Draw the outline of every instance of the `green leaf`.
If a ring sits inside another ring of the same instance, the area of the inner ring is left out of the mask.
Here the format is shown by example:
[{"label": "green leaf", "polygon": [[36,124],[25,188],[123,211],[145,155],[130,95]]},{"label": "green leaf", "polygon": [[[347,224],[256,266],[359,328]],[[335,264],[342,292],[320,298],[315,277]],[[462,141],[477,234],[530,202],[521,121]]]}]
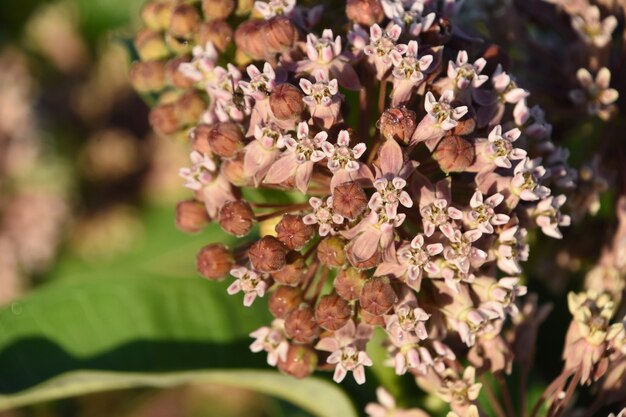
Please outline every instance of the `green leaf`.
[{"label": "green leaf", "polygon": [[44,383],[34,388],[13,396],[0,396],[0,410],[17,407],[36,402],[63,398],[102,391],[146,386],[163,388],[192,383],[197,384],[211,383],[254,390],[286,400],[319,417],[356,417],[357,413],[345,393],[335,385],[325,380],[312,377],[299,381],[272,371],[246,370],[205,370],[199,371],[154,374],[146,373],[124,373],[87,371],[70,373]]}]

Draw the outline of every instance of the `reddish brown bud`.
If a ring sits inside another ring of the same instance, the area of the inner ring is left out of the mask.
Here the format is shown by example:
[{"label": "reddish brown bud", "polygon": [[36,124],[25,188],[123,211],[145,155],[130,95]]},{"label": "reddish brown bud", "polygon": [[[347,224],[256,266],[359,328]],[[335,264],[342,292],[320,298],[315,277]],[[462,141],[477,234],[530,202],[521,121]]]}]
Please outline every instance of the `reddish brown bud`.
[{"label": "reddish brown bud", "polygon": [[323,239],[319,244],[317,251],[318,258],[323,265],[330,267],[338,267],[343,266],[346,261],[345,247],[346,243],[345,240],[338,236],[331,236]]},{"label": "reddish brown bud", "polygon": [[269,299],[268,306],[270,311],[274,317],[282,319],[286,318],[289,314],[297,309],[303,301],[302,291],[298,288],[286,286],[279,286],[271,295]]},{"label": "reddish brown bud", "polygon": [[352,245],[348,245],[346,249],[347,258],[351,265],[358,269],[369,269],[374,267],[378,265],[381,261],[381,255],[380,250],[377,249],[373,255],[367,260],[362,260],[355,258],[353,250]]},{"label": "reddish brown bud", "polygon": [[205,206],[204,204],[195,200],[188,200],[179,202],[176,208],[176,224],[179,230],[189,233],[195,233],[203,229],[207,225],[210,220]]},{"label": "reddish brown bud", "polygon": [[438,162],[441,169],[445,172],[462,172],[473,163],[475,156],[474,146],[468,141],[459,136],[446,136],[441,141],[433,153],[433,158]]},{"label": "reddish brown bud", "polygon": [[335,212],[350,219],[354,219],[362,213],[367,206],[368,200],[366,195],[361,186],[355,182],[348,182],[336,186],[333,192],[333,208]]},{"label": "reddish brown bud", "polygon": [[171,15],[171,5],[155,1],[153,2],[145,3],[141,11],[141,17],[145,25],[149,28],[155,30],[159,30],[166,29],[169,23]]},{"label": "reddish brown bud", "polygon": [[150,92],[154,92],[162,90],[165,85],[165,64],[161,61],[137,61],[132,64],[129,75],[133,86],[139,93]]},{"label": "reddish brown bud", "polygon": [[272,236],[264,236],[263,238],[253,244],[248,251],[248,255],[253,267],[257,270],[263,272],[272,272],[277,271],[284,267],[286,262],[286,256],[287,248],[277,239]]},{"label": "reddish brown bud", "polygon": [[179,127],[179,122],[176,115],[174,103],[169,103],[160,105],[152,109],[149,117],[152,128],[159,134],[163,136],[171,135],[177,131]]},{"label": "reddish brown bud", "polygon": [[349,19],[357,23],[368,27],[381,22],[384,17],[384,11],[379,0],[348,0],[346,4],[346,14]]},{"label": "reddish brown bud", "polygon": [[250,183],[250,179],[244,175],[243,165],[244,157],[243,152],[239,152],[234,158],[223,160],[220,169],[221,174],[232,184],[239,187],[247,185]]},{"label": "reddish brown bud", "polygon": [[252,228],[255,217],[251,207],[246,201],[240,200],[228,202],[221,207],[219,214],[219,224],[223,230],[232,235],[239,237],[246,235]]},{"label": "reddish brown bud", "polygon": [[188,62],[190,58],[187,56],[182,56],[169,60],[166,65],[166,78],[169,84],[177,88],[184,89],[188,89],[193,87],[194,83],[190,78],[186,77],[183,73],[179,71],[179,67],[181,63]]},{"label": "reddish brown bud", "polygon": [[228,274],[233,265],[233,257],[229,250],[222,244],[211,244],[202,248],[197,255],[197,269],[200,274],[206,278],[212,280],[220,280]]},{"label": "reddish brown bud", "polygon": [[286,214],[276,226],[277,238],[290,249],[295,250],[301,249],[312,237],[316,230],[310,225],[304,224],[301,216]]},{"label": "reddish brown bud", "polygon": [[192,130],[190,135],[192,142],[192,147],[194,150],[204,154],[208,154],[212,153],[208,140],[208,136],[212,129],[212,126],[207,124],[199,124]]},{"label": "reddish brown bud", "polygon": [[476,118],[471,109],[462,119],[457,122],[457,124],[452,131],[452,135],[456,135],[463,136],[468,135],[474,132],[476,127]]},{"label": "reddish brown bud", "polygon": [[278,365],[279,370],[289,375],[298,379],[302,379],[307,377],[315,371],[318,362],[317,353],[309,346],[292,344],[289,348],[286,359],[285,361],[279,360]]},{"label": "reddish brown bud", "polygon": [[235,32],[235,42],[238,49],[255,60],[259,60],[264,58],[268,52],[263,31],[265,22],[260,20],[252,20],[241,23],[237,28]]},{"label": "reddish brown bud", "polygon": [[397,300],[397,295],[386,278],[373,278],[368,281],[364,285],[359,299],[362,309],[373,315],[379,316],[384,314],[389,311]]},{"label": "reddish brown bud", "polygon": [[170,53],[170,52],[165,42],[162,34],[153,30],[145,29],[137,34],[134,41],[135,48],[139,56],[142,61],[159,60],[167,57]]},{"label": "reddish brown bud", "polygon": [[197,125],[198,120],[206,108],[206,103],[197,91],[189,90],[179,97],[174,104],[177,118],[181,126]]},{"label": "reddish brown bud", "polygon": [[287,254],[286,265],[281,270],[271,273],[272,278],[277,282],[286,285],[295,286],[299,284],[303,277],[303,273],[306,266],[304,259],[300,253],[293,251]]},{"label": "reddish brown bud", "polygon": [[285,321],[285,331],[288,337],[299,343],[303,343],[304,344],[313,342],[319,335],[320,331],[319,325],[316,321],[312,310],[308,307],[301,307],[296,310],[292,311],[287,317]]},{"label": "reddish brown bud", "polygon": [[263,30],[263,34],[265,38],[265,43],[269,52],[278,53],[286,51],[292,48],[298,36],[297,30],[289,18],[280,15],[272,18],[265,22]]},{"label": "reddish brown bud", "polygon": [[300,89],[288,83],[284,83],[274,88],[270,96],[269,101],[271,109],[275,117],[280,120],[298,119],[304,109],[303,95]]},{"label": "reddish brown bud", "polygon": [[235,0],[202,0],[202,9],[206,20],[224,20],[230,16],[235,7]]},{"label": "reddish brown bud", "polygon": [[169,32],[174,36],[179,38],[190,39],[198,29],[200,22],[200,17],[195,7],[189,4],[180,4],[173,9],[169,25]]},{"label": "reddish brown bud", "polygon": [[221,157],[228,158],[235,156],[236,153],[243,148],[243,142],[244,136],[238,124],[231,122],[226,122],[222,123],[217,123],[213,125],[211,130],[207,136],[207,140],[213,152]]},{"label": "reddish brown bud", "polygon": [[377,124],[383,137],[388,139],[392,138],[401,143],[408,144],[416,128],[416,113],[403,106],[401,107],[387,109],[381,116]]},{"label": "reddish brown bud", "polygon": [[334,287],[337,293],[344,299],[348,301],[353,301],[359,299],[363,287],[367,279],[367,275],[362,271],[352,268],[348,268],[340,271],[337,275],[334,282]]},{"label": "reddish brown bud", "polygon": [[200,25],[198,36],[199,40],[199,44],[204,45],[208,42],[211,42],[220,52],[224,52],[232,40],[233,36],[233,31],[229,24],[222,20],[214,20],[216,21],[205,22]]},{"label": "reddish brown bud", "polygon": [[385,322],[384,317],[383,315],[380,316],[374,315],[362,309],[361,312],[361,319],[363,323],[373,326],[379,326],[383,327],[385,326]]},{"label": "reddish brown bud", "polygon": [[315,312],[315,316],[317,321],[321,327],[327,330],[334,331],[343,327],[351,317],[351,309],[347,301],[342,298],[338,295],[327,295],[322,297],[317,306]]}]

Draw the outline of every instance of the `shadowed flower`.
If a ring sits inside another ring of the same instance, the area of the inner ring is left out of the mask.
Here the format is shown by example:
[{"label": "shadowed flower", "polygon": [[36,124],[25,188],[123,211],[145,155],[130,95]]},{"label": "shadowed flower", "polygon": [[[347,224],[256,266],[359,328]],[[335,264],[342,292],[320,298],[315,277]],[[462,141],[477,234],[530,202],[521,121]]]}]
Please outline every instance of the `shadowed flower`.
[{"label": "shadowed flower", "polygon": [[264,351],[268,353],[267,362],[270,366],[276,366],[279,360],[282,361],[286,361],[289,348],[289,344],[286,336],[284,332],[284,320],[276,319],[272,321],[271,327],[265,326],[258,329],[249,334],[256,340],[250,345],[250,350],[253,352],[257,352]]},{"label": "shadowed flower", "polygon": [[401,34],[402,30],[400,26],[394,24],[386,30],[383,30],[377,23],[370,27],[369,45],[365,46],[363,50],[375,67],[377,74],[377,78],[381,80],[386,77],[387,73],[391,68],[393,63],[392,58],[392,50],[401,54],[405,53],[408,47],[405,45],[395,45]]},{"label": "shadowed flower", "polygon": [[394,398],[382,387],[378,387],[376,391],[377,395],[378,403],[370,403],[366,405],[365,411],[368,415],[368,417],[429,417],[428,414],[418,409],[405,409],[397,408]]},{"label": "shadowed flower", "polygon": [[432,12],[424,15],[424,3],[420,1],[388,0],[382,0],[381,3],[386,16],[390,19],[409,35],[415,37],[421,33],[429,30],[436,18],[436,13]]},{"label": "shadowed flower", "polygon": [[444,90],[438,101],[430,91],[425,94],[424,106],[427,114],[419,123],[411,139],[411,144],[414,144],[426,141],[427,146],[432,150],[445,133],[457,126],[458,122],[468,111],[468,106],[461,106],[453,107],[454,93],[452,90]]},{"label": "shadowed flower", "polygon": [[582,88],[570,91],[570,99],[575,103],[581,105],[586,104],[587,112],[590,115],[596,115],[604,120],[609,118],[613,109],[613,105],[619,97],[619,93],[616,89],[610,88],[611,74],[609,70],[604,67],[599,70],[594,81],[589,71],[584,68],[580,68],[577,72],[577,78]]},{"label": "shadowed flower", "polygon": [[572,27],[583,41],[588,44],[601,48],[607,45],[611,41],[612,34],[616,27],[618,22],[616,17],[612,15],[606,17],[605,19],[601,20],[599,7],[590,4],[582,13],[572,16],[571,21]]}]

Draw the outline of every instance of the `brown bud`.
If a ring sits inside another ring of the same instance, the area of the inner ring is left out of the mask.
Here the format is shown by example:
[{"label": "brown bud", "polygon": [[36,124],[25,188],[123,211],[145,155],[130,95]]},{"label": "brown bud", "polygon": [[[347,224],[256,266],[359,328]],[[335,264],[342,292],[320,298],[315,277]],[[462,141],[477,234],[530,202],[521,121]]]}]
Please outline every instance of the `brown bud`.
[{"label": "brown bud", "polygon": [[136,49],[139,56],[142,61],[159,60],[167,57],[170,53],[170,52],[165,42],[162,34],[153,30],[145,29],[138,33],[135,38],[134,43]]},{"label": "brown bud", "polygon": [[373,315],[379,316],[384,314],[389,311],[397,300],[397,296],[391,285],[389,284],[388,279],[382,278],[373,278],[364,284],[359,300],[362,309]]},{"label": "brown bud", "polygon": [[270,311],[274,317],[282,319],[286,318],[289,314],[297,309],[303,301],[302,291],[298,288],[287,286],[279,286],[271,295],[268,302],[268,306]]},{"label": "brown bud", "polygon": [[468,141],[459,136],[446,136],[441,141],[433,153],[433,158],[438,162],[441,169],[446,173],[453,172],[462,172],[473,163],[475,156],[474,146]]},{"label": "brown bud", "polygon": [[233,265],[233,257],[229,250],[222,244],[211,244],[202,248],[197,255],[197,269],[200,274],[206,278],[212,280],[220,280],[228,274]]},{"label": "brown bud", "polygon": [[316,230],[310,225],[304,224],[301,216],[286,213],[276,226],[277,238],[290,249],[295,250],[301,249],[312,237]]},{"label": "brown bud", "polygon": [[169,60],[166,65],[166,78],[169,84],[177,88],[184,89],[188,89],[193,87],[194,83],[190,78],[186,77],[183,73],[179,71],[180,64],[185,62],[189,62],[189,56],[182,56]]},{"label": "brown bud", "polygon": [[278,370],[298,379],[306,378],[314,372],[317,366],[318,359],[317,354],[310,346],[304,345],[291,344],[288,351],[286,361],[278,360]]},{"label": "brown bud", "polygon": [[285,331],[288,337],[299,343],[303,343],[304,344],[313,342],[319,335],[320,331],[319,326],[315,319],[312,309],[308,307],[301,307],[289,313],[285,321]]},{"label": "brown bud", "polygon": [[323,265],[330,267],[338,267],[343,266],[346,260],[345,247],[346,243],[345,240],[338,236],[330,236],[323,239],[318,245],[317,254],[318,258]]},{"label": "brown bud", "polygon": [[284,52],[291,49],[297,39],[298,34],[295,27],[289,18],[280,15],[272,18],[265,22],[263,30],[266,46],[269,52],[276,53]]},{"label": "brown bud", "polygon": [[373,326],[379,326],[384,327],[385,325],[384,315],[379,315],[381,316],[374,315],[362,309],[361,312],[361,319],[363,323]]},{"label": "brown bud", "polygon": [[170,33],[171,32],[166,32],[164,37],[167,47],[171,50],[174,55],[183,55],[188,54],[192,52],[193,44],[190,40],[183,38],[177,37]]},{"label": "brown bud", "polygon": [[416,113],[403,106],[401,107],[387,109],[381,116],[377,124],[383,137],[389,139],[393,138],[400,143],[408,144],[416,128]]},{"label": "brown bud", "polygon": [[132,64],[129,75],[133,86],[139,93],[150,92],[154,92],[159,91],[165,87],[165,64],[161,61],[137,61]]},{"label": "brown bud", "polygon": [[384,17],[385,17],[383,9],[379,0],[348,0],[346,4],[346,14],[349,19],[357,23],[368,27],[381,22]]},{"label": "brown bud", "polygon": [[144,4],[141,13],[142,20],[147,27],[154,30],[159,30],[166,29],[169,23],[171,15],[171,5],[155,1]]},{"label": "brown bud", "polygon": [[317,306],[315,312],[315,316],[317,321],[321,327],[327,330],[334,331],[343,327],[351,317],[351,309],[348,303],[338,295],[327,295],[322,297]]},{"label": "brown bud", "polygon": [[219,52],[224,52],[232,40],[233,36],[233,31],[229,24],[222,20],[213,20],[215,21],[205,22],[200,25],[198,36],[199,40],[199,44],[204,45],[208,42],[212,43]]},{"label": "brown bud", "polygon": [[463,136],[468,135],[474,132],[476,127],[476,120],[475,116],[471,110],[461,119],[457,123],[457,124],[452,131],[452,135],[456,135]]},{"label": "brown bud", "polygon": [[191,131],[190,136],[192,142],[192,146],[193,150],[197,151],[204,154],[208,154],[212,153],[208,140],[208,136],[212,129],[211,125],[202,123],[198,125]]},{"label": "brown bud", "polygon": [[199,93],[194,90],[189,90],[179,97],[174,104],[177,118],[181,126],[197,125],[198,120],[206,108],[206,103]]},{"label": "brown bud", "polygon": [[202,0],[202,9],[206,20],[224,20],[230,16],[235,7],[235,0]]},{"label": "brown bud", "polygon": [[195,7],[189,4],[180,4],[173,9],[169,25],[169,32],[174,36],[179,38],[190,39],[198,29],[200,22],[200,17]]},{"label": "brown bud", "polygon": [[337,275],[334,282],[334,287],[337,293],[343,298],[348,301],[353,301],[359,299],[363,286],[367,280],[367,276],[365,273],[354,268],[348,268],[340,271]]},{"label": "brown bud", "polygon": [[362,260],[355,258],[352,245],[348,245],[346,249],[347,258],[351,265],[358,269],[368,269],[372,268],[376,266],[380,263],[381,259],[381,252],[377,249],[373,255],[367,260]]},{"label": "brown bud", "polygon": [[270,96],[269,101],[271,109],[275,117],[280,120],[298,119],[304,109],[303,95],[300,89],[288,83],[284,83],[274,88]]},{"label": "brown bud", "polygon": [[250,261],[255,269],[262,272],[272,272],[277,271],[284,267],[286,262],[286,256],[287,248],[277,239],[272,236],[265,236],[253,244],[249,249],[248,254]]},{"label": "brown bud", "polygon": [[277,282],[285,285],[294,286],[298,285],[301,281],[303,277],[303,273],[306,267],[304,259],[300,253],[293,251],[287,254],[286,265],[281,270],[271,273],[272,278]]},{"label": "brown bud", "polygon": [[333,192],[333,208],[335,212],[350,219],[354,219],[362,213],[367,206],[368,200],[366,195],[361,186],[355,182],[348,182],[336,186]]},{"label": "brown bud", "polygon": [[239,152],[236,156],[230,159],[224,160],[222,162],[220,169],[221,174],[232,184],[238,187],[244,186],[250,184],[250,178],[246,177],[244,174],[243,166],[244,156],[243,152]]},{"label": "brown bud", "polygon": [[244,236],[251,230],[255,216],[250,206],[246,201],[240,200],[226,202],[219,211],[219,223],[222,229],[228,233],[235,236],[240,237]]},{"label": "brown bud", "polygon": [[166,136],[173,134],[179,129],[179,122],[176,115],[174,103],[169,103],[167,104],[163,104],[156,107],[151,110],[149,118],[151,126],[159,135]]},{"label": "brown bud", "polygon": [[228,158],[235,156],[239,150],[243,149],[243,142],[244,136],[238,124],[231,122],[215,123],[207,136],[207,140],[213,152],[221,157]]},{"label": "brown bud", "polygon": [[235,32],[235,42],[238,49],[255,60],[263,59],[267,53],[267,47],[263,33],[265,21],[259,20],[249,20],[239,25]]},{"label": "brown bud", "polygon": [[195,233],[203,229],[208,223],[210,219],[204,204],[195,200],[186,200],[178,203],[176,209],[176,225],[179,230],[189,233]]}]

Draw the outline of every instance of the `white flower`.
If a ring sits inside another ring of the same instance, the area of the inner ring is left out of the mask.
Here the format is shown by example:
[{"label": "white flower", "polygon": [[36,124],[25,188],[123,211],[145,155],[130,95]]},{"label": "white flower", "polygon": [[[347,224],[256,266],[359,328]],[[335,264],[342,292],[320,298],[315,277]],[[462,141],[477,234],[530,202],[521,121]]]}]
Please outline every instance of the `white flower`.
[{"label": "white flower", "polygon": [[267,2],[263,1],[256,1],[254,4],[254,8],[267,20],[268,20],[278,15],[287,15],[292,12],[296,4],[296,0],[271,0]]},{"label": "white flower", "polygon": [[470,206],[471,210],[467,213],[468,222],[472,228],[476,228],[483,233],[490,234],[494,232],[493,226],[497,226],[506,224],[510,218],[508,215],[502,214],[496,214],[494,208],[501,204],[504,199],[504,195],[497,193],[483,200],[483,194],[477,190],[472,197],[470,201]]},{"label": "white flower", "polygon": [[320,236],[325,236],[330,233],[334,233],[333,225],[336,224],[338,225],[343,223],[344,217],[334,212],[332,206],[333,196],[327,198],[326,202],[316,197],[311,197],[309,203],[314,210],[314,212],[303,217],[303,222],[308,225],[319,224],[319,232]]},{"label": "white flower", "polygon": [[589,7],[580,14],[572,16],[571,21],[572,26],[582,40],[588,44],[601,48],[607,45],[611,40],[612,34],[618,24],[616,17],[611,15],[602,20],[600,18],[600,11],[598,7],[594,5]]},{"label": "white flower", "polygon": [[366,145],[364,143],[360,143],[351,148],[349,146],[350,138],[348,130],[341,130],[338,135],[336,146],[327,141],[322,144],[322,148],[328,159],[328,167],[332,173],[344,168],[347,171],[357,171],[359,167],[358,159],[362,156],[366,149]]},{"label": "white flower", "polygon": [[407,192],[403,190],[407,183],[402,177],[396,177],[390,181],[385,178],[379,178],[374,181],[374,186],[377,191],[372,196],[369,201],[368,205],[372,210],[377,211],[383,209],[388,219],[395,219],[397,216],[397,210],[399,205],[401,204],[405,207],[409,208],[413,206],[413,202]]},{"label": "white flower", "polygon": [[466,50],[460,50],[456,59],[456,64],[453,60],[449,61],[447,72],[448,77],[456,81],[456,87],[460,89],[465,89],[471,86],[475,88],[479,87],[487,81],[489,77],[486,75],[480,75],[486,64],[486,60],[482,57],[478,59],[472,64],[468,62],[468,55]]},{"label": "white flower", "polygon": [[429,116],[435,119],[436,123],[441,129],[446,131],[454,128],[458,124],[457,121],[463,117],[467,113],[468,109],[467,106],[452,107],[451,103],[454,99],[454,94],[452,90],[445,90],[437,102],[434,96],[430,91],[426,93],[424,106]]},{"label": "white flower", "polygon": [[227,288],[228,294],[233,295],[241,291],[244,292],[244,306],[248,307],[252,305],[256,297],[263,297],[267,288],[267,284],[258,273],[245,267],[238,267],[231,269],[230,274],[237,279]]},{"label": "white flower", "polygon": [[185,187],[195,191],[200,190],[205,185],[211,182],[214,178],[213,174],[216,169],[216,165],[210,156],[193,150],[190,155],[190,159],[192,163],[192,166],[188,168],[187,167],[179,169],[179,174],[185,181]]},{"label": "white flower", "polygon": [[250,351],[255,352],[265,351],[268,353],[267,362],[270,366],[276,366],[279,360],[286,361],[289,348],[289,343],[284,331],[284,320],[279,319],[275,319],[272,323],[271,327],[265,326],[258,329],[250,334],[250,336],[256,339],[250,346]]}]

